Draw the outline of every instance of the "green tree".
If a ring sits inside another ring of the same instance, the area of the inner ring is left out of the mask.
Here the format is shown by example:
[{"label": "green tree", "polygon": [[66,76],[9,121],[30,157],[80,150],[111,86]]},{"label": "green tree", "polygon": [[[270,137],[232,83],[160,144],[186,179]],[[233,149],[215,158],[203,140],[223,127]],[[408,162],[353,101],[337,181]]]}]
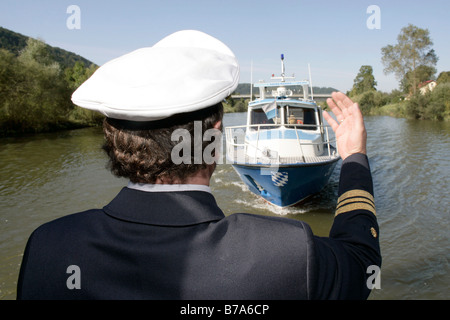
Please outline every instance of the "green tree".
[{"label": "green tree", "polygon": [[445,83],[450,82],[450,71],[445,71],[447,72],[441,72],[438,77],[436,81],[437,81],[437,84],[441,84]]},{"label": "green tree", "polygon": [[74,91],[94,73],[98,68],[98,67],[92,64],[89,68],[86,68],[84,64],[78,60],[72,68],[67,68],[64,73],[65,79],[67,82],[70,89]]},{"label": "green tree", "polygon": [[428,105],[430,101],[430,93],[423,95],[418,92],[416,92],[416,93],[412,95],[406,103],[406,113],[408,117],[415,119],[419,119],[421,120],[426,119],[426,110]]},{"label": "green tree", "polygon": [[414,86],[413,79],[416,79],[417,87],[420,83],[433,79],[436,73],[437,69],[431,66],[421,65],[416,68],[415,72],[415,76],[412,75],[413,71],[408,71],[405,76],[400,82],[400,87],[404,93],[408,93],[410,94],[414,92]]},{"label": "green tree", "polygon": [[401,33],[397,36],[397,45],[389,45],[381,49],[382,53],[382,62],[385,67],[384,72],[387,74],[394,73],[400,81],[406,77],[407,78],[406,82],[412,85],[412,93],[416,93],[417,86],[420,82],[419,81],[417,68],[420,66],[426,66],[433,67],[436,65],[438,58],[432,48],[433,43],[430,37],[428,30],[419,28],[411,24],[401,29]]},{"label": "green tree", "polygon": [[81,62],[74,63],[72,67],[67,68],[64,72],[52,53],[50,46],[39,40],[28,38],[26,46],[17,54],[0,48],[0,135],[12,135],[20,133],[26,133],[50,131],[98,124],[103,120],[103,116],[96,112],[77,107],[71,102],[71,95],[79,86],[95,72],[98,67],[92,64],[88,68]]},{"label": "green tree", "polygon": [[377,83],[373,75],[373,70],[372,66],[366,65],[362,65],[359,71],[359,72],[354,80],[354,84],[352,89],[350,93],[352,95],[357,95],[365,92],[371,90],[376,90],[376,87]]},{"label": "green tree", "polygon": [[426,110],[426,114],[425,114],[428,119],[435,120],[450,120],[450,83],[448,82],[446,83],[440,83],[431,93],[430,102]]},{"label": "green tree", "polygon": [[25,79],[24,74],[19,70],[21,69],[14,54],[3,49],[0,49],[0,124],[3,132],[7,130],[6,126],[11,116],[14,103],[20,96],[21,92],[21,84]]},{"label": "green tree", "polygon": [[[0,68],[3,75],[7,75],[6,80],[2,75],[0,79],[2,90],[2,100],[0,101],[2,128],[3,133],[14,132],[34,132],[47,131],[56,128],[66,121],[68,115],[73,106],[70,100],[70,92],[63,78],[59,65],[52,60],[48,51],[48,47],[41,40],[29,39],[26,47],[17,58],[13,59],[10,55],[3,53],[0,60]],[[5,63],[9,63],[9,67],[5,67]]]},{"label": "green tree", "polygon": [[392,92],[388,94],[387,103],[399,103],[399,102],[404,100],[404,94],[402,91],[395,89],[391,91]]},{"label": "green tree", "polygon": [[[79,61],[71,68],[66,68],[64,73],[64,77],[71,94],[93,74],[98,68],[98,66],[91,64],[87,69],[83,63]],[[102,119],[104,118],[100,113],[90,110],[86,109],[76,106],[75,105],[68,118],[71,122],[80,124],[81,125],[93,125],[101,123]]]},{"label": "green tree", "polygon": [[59,68],[59,66],[51,57],[49,49],[45,43],[41,40],[36,39],[32,38],[28,38],[26,47],[20,51],[19,58],[22,62],[27,63],[37,63],[44,66],[48,66],[52,65],[55,68]]},{"label": "green tree", "polygon": [[389,95],[385,93],[379,91],[371,90],[370,90],[360,94],[352,97],[352,99],[360,105],[361,110],[363,114],[367,114],[371,112],[371,109],[376,108],[378,108],[384,105],[389,102]]},{"label": "green tree", "polygon": [[240,99],[240,100],[235,103],[234,108],[235,112],[243,112],[247,111],[247,104],[243,98]]},{"label": "green tree", "polygon": [[446,121],[450,120],[450,82],[438,84],[434,90],[430,92],[429,91],[424,94],[418,92],[410,97],[406,102],[406,108],[407,116],[415,119],[428,120],[436,120],[440,121],[444,120]]}]

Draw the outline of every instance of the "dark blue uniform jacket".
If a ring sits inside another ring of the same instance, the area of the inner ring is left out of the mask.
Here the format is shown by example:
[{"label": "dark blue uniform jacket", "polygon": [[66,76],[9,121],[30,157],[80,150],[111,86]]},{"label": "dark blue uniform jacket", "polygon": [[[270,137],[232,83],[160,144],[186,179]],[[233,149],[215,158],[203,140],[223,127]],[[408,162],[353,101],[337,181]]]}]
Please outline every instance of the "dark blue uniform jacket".
[{"label": "dark blue uniform jacket", "polygon": [[26,246],[19,276],[17,299],[257,299],[366,299],[370,292],[365,279],[372,274],[367,272],[368,266],[381,264],[378,227],[375,212],[371,174],[366,155],[357,154],[349,157],[342,164],[336,215],[329,237],[315,237],[306,223],[295,220],[238,213],[225,217],[211,193],[199,191],[169,192],[146,192],[125,188],[103,209],[91,210],[63,217],[43,225],[33,232]]}]

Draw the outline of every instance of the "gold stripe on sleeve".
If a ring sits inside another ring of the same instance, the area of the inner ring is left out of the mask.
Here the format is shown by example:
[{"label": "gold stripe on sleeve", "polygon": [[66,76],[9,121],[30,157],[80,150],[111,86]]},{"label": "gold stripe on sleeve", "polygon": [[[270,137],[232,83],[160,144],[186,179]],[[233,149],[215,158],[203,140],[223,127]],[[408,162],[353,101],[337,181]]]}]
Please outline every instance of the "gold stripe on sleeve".
[{"label": "gold stripe on sleeve", "polygon": [[362,197],[351,197],[353,198],[348,198],[339,202],[338,201],[337,209],[350,203],[357,202],[363,202],[372,205],[374,208],[374,203],[369,199]]},{"label": "gold stripe on sleeve", "polygon": [[366,203],[352,203],[347,205],[346,205],[336,210],[335,216],[339,215],[339,214],[348,212],[356,210],[366,210],[371,212],[375,215],[376,215],[376,211],[373,206]]},{"label": "gold stripe on sleeve", "polygon": [[355,210],[367,210],[371,212],[376,215],[375,205],[373,196],[369,192],[362,190],[357,189],[355,190],[351,190],[346,192],[339,197],[335,215],[336,216],[342,213],[349,212]]},{"label": "gold stripe on sleeve", "polygon": [[368,192],[364,190],[355,189],[346,192],[343,194],[338,198],[338,203],[343,200],[353,197],[364,197],[372,201],[373,204],[374,202],[374,197]]}]

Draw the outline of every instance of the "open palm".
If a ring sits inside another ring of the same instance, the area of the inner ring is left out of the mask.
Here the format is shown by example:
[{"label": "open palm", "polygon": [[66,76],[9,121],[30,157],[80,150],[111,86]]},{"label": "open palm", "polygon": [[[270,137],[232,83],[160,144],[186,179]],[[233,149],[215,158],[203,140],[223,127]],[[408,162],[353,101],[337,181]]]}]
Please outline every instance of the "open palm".
[{"label": "open palm", "polygon": [[325,111],[323,113],[324,118],[332,128],[336,135],[338,151],[343,160],[352,154],[359,153],[366,154],[366,145],[367,135],[362,114],[357,103],[355,103],[343,93],[339,92],[332,92],[332,98],[327,99],[327,103],[337,120],[333,119],[329,113]]}]

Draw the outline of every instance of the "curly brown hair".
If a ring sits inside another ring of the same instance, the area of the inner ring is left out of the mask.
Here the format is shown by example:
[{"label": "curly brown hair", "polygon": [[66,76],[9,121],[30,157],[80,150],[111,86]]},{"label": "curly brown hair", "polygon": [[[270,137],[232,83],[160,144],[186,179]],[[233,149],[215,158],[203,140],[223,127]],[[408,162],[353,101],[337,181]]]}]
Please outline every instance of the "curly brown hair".
[{"label": "curly brown hair", "polygon": [[[208,166],[203,158],[201,163],[195,163],[193,154],[190,163],[175,164],[171,158],[172,150],[180,141],[172,141],[172,133],[177,129],[186,129],[194,137],[194,121],[202,121],[202,133],[209,129],[212,129],[217,122],[222,120],[223,114],[223,107],[222,102],[208,108],[195,112],[180,114],[159,121],[143,122],[138,122],[105,118],[103,125],[105,140],[102,148],[109,157],[108,167],[115,176],[128,178],[133,183],[154,183],[159,179],[169,182],[176,180],[183,181],[192,174]],[[211,142],[203,141],[202,150]],[[193,149],[194,140],[192,137],[191,141]]]}]

